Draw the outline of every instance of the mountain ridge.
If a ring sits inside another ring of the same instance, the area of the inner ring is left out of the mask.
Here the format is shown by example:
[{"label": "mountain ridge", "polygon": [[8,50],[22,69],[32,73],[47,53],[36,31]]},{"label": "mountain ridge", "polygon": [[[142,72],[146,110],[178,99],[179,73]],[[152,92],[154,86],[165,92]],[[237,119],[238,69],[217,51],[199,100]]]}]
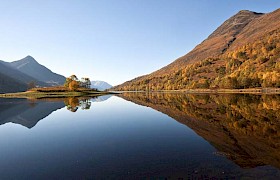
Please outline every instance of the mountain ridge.
[{"label": "mountain ridge", "polygon": [[[35,85],[44,86],[62,85],[65,81],[66,80],[62,80],[66,77],[54,73],[46,67],[38,63],[32,56],[29,55],[24,58],[20,60],[11,62],[7,62],[2,60],[0,60],[0,93],[5,93],[18,92],[27,90],[30,83],[35,83]],[[42,76],[46,76],[45,78],[41,78]]]},{"label": "mountain ridge", "polygon": [[35,60],[32,56],[29,55],[24,58],[16,61],[11,62],[10,65],[16,69],[28,75],[46,83],[50,85],[50,86],[57,85],[62,85],[65,81],[66,78],[63,76],[53,72],[49,69],[43,65],[42,65]]},{"label": "mountain ridge", "polygon": [[[242,10],[238,12],[238,13],[231,17],[223,23],[201,43],[197,45],[194,49],[185,55],[184,55],[165,67],[159,70],[160,71],[165,68],[175,63],[179,63],[180,65],[175,66],[177,67],[181,65],[181,63],[185,63],[189,64],[197,60],[206,58],[210,56],[214,56],[222,54],[225,48],[229,48],[227,47],[232,44],[235,40],[235,36],[239,34],[241,30],[247,26],[253,19],[257,18],[264,14],[261,14],[246,10]],[[218,42],[220,46],[216,47]],[[233,24],[236,24],[232,26],[229,26]],[[222,38],[225,41],[221,41]]]}]

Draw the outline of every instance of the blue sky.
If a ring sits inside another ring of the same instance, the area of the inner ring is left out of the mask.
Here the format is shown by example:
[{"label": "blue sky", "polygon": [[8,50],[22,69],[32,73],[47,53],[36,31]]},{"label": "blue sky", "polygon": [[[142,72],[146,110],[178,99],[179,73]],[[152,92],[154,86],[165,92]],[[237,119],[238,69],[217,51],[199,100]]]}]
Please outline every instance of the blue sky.
[{"label": "blue sky", "polygon": [[270,12],[280,7],[280,1],[275,0],[152,0],[48,0],[0,0],[0,59],[7,61],[17,60],[29,55],[33,56],[38,62],[46,66],[55,72],[68,76],[75,74],[79,77],[89,77],[93,80],[103,80],[116,85],[141,75],[150,73],[168,64],[191,50],[202,41],[224,21],[241,10],[245,9],[260,12]]}]

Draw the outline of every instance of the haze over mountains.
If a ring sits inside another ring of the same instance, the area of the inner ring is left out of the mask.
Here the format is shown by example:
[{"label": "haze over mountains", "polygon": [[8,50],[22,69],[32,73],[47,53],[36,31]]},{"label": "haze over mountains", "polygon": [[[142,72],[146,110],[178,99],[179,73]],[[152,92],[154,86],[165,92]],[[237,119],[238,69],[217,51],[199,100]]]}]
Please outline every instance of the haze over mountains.
[{"label": "haze over mountains", "polygon": [[61,75],[55,73],[46,67],[38,63],[33,57],[29,56],[17,61],[11,62],[0,61],[0,93],[13,92],[23,91],[27,90],[28,86],[29,83],[33,82],[37,85],[42,86],[47,86],[62,85],[65,81],[65,77]]},{"label": "haze over mountains", "polygon": [[[170,64],[150,74],[138,77],[130,81],[124,83],[113,88],[115,90],[167,90],[193,88],[238,88],[261,87],[276,87],[280,86],[280,82],[271,80],[280,78],[280,64],[279,60],[280,48],[279,39],[280,41],[280,9],[266,14],[253,12],[246,10],[242,10],[227,20],[219,27],[206,39],[202,43],[198,45],[189,53],[177,59]],[[272,78],[267,78],[269,76]]]}]

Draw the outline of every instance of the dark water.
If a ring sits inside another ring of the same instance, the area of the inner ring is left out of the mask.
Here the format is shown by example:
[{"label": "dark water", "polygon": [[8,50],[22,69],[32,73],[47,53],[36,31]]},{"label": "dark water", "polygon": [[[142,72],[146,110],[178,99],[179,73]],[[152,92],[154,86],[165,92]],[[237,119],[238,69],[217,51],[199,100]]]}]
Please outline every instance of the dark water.
[{"label": "dark water", "polygon": [[0,99],[0,179],[179,179],[280,179],[280,95],[206,95],[168,94],[153,93],[149,94],[126,93],[118,96],[104,96],[92,99],[84,98],[52,99],[42,100]]}]

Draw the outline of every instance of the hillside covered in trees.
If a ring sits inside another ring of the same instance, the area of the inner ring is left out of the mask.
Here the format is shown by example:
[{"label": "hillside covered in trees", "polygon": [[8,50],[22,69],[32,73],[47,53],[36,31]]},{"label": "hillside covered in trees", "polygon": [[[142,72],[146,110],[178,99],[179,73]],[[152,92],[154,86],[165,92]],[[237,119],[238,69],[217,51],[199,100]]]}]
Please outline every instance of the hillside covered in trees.
[{"label": "hillside covered in trees", "polygon": [[202,88],[206,88],[215,89],[219,88],[224,89],[239,89],[250,88],[271,87],[280,88],[280,9],[268,14],[264,14],[247,11],[241,11],[224,23],[205,40],[192,51],[178,59],[169,65],[151,74],[136,78],[113,88],[116,90],[178,90]]}]

